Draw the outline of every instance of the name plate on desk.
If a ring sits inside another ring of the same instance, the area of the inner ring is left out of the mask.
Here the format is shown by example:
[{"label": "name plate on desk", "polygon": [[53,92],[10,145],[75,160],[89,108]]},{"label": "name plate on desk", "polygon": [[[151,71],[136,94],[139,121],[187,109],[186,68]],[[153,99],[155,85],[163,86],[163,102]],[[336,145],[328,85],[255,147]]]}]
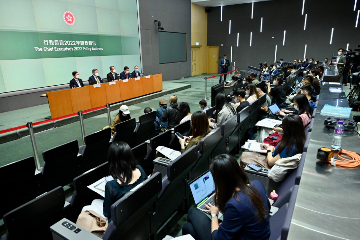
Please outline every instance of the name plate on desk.
[{"label": "name plate on desk", "polygon": [[124,80],[122,81],[124,82],[128,82],[128,79]]},{"label": "name plate on desk", "polygon": [[152,76],[148,75],[150,76],[145,76],[146,78],[150,78]]},{"label": "name plate on desk", "polygon": [[101,87],[101,84],[94,84],[93,87],[96,88]]},{"label": "name plate on desk", "polygon": [[110,82],[109,81],[109,85],[115,85],[117,83],[114,81]]},{"label": "name plate on desk", "polygon": [[140,77],[136,77],[138,78],[135,78],[135,82],[136,81],[140,80]]}]

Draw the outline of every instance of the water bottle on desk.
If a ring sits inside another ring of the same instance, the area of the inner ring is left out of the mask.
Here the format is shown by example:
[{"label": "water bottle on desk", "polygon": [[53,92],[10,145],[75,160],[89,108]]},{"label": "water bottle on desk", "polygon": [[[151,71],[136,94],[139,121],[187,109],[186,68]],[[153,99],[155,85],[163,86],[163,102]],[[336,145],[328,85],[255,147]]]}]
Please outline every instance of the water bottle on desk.
[{"label": "water bottle on desk", "polygon": [[331,146],[334,149],[341,149],[341,142],[344,131],[343,121],[338,121],[338,123],[335,128],[334,130],[334,134]]}]

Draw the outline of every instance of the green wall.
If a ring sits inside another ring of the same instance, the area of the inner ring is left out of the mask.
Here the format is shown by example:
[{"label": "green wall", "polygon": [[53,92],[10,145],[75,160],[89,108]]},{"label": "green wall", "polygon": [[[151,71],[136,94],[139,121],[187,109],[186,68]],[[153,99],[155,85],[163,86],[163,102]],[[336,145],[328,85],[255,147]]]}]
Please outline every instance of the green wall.
[{"label": "green wall", "polygon": [[[14,0],[10,1],[0,0],[0,93],[68,83],[72,78],[71,71],[78,71],[81,79],[87,80],[91,74],[91,69],[98,68],[100,77],[105,77],[109,70],[109,66],[114,65],[119,73],[126,64],[131,69],[136,65],[140,65],[140,58],[139,39],[136,0],[69,0],[65,1],[57,0]],[[63,19],[63,14],[69,10],[75,17],[74,25],[68,25]]]}]

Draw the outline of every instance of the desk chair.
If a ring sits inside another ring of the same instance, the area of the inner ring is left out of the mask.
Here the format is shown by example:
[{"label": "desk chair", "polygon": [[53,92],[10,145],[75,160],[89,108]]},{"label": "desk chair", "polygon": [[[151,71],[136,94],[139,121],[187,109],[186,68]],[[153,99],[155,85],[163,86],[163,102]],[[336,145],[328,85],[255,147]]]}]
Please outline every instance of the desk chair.
[{"label": "desk chair", "polygon": [[158,197],[158,210],[156,216],[156,224],[158,229],[178,210],[186,213],[188,207],[186,203],[187,203],[187,197],[189,196],[188,189],[188,185],[186,180],[187,176],[193,165],[196,162],[198,149],[197,146],[193,146],[181,155],[169,163],[167,167],[167,175],[163,176],[162,183],[162,189]]},{"label": "desk chair", "polygon": [[4,193],[0,198],[0,219],[3,215],[25,203],[35,198],[37,195],[36,189],[38,184],[35,177],[35,162],[34,157],[30,157],[8,164],[4,166],[0,167],[0,175],[2,186],[2,192]]},{"label": "desk chair", "polygon": [[113,139],[113,141],[122,141],[127,143],[130,147],[134,147],[135,146],[134,142],[134,138],[135,134],[134,133],[136,126],[136,122],[135,118],[133,118],[124,122],[118,123],[120,124],[115,125],[115,133]]},{"label": "desk chair", "polygon": [[270,228],[271,232],[269,240],[278,240],[278,239],[282,240],[286,240],[288,236],[289,231],[292,217],[295,206],[297,196],[298,192],[299,186],[294,186],[294,187],[292,191],[291,196],[288,203],[284,205],[271,217],[270,218]]},{"label": "desk chair", "polygon": [[221,130],[221,134],[222,138],[215,148],[212,154],[213,156],[214,157],[221,154],[228,154],[232,149],[231,150],[229,146],[230,136],[232,135],[238,124],[237,121],[237,115],[234,115],[234,116],[222,124],[220,128]]},{"label": "desk chair", "polygon": [[41,171],[42,176],[41,183],[42,188],[43,186],[44,191],[48,191],[58,186],[64,186],[72,182],[73,179],[79,174],[79,170],[78,147],[78,142],[79,141],[75,140],[64,144],[45,151],[42,153],[44,161],[44,165]]},{"label": "desk chair", "polygon": [[206,114],[208,117],[209,118],[214,118],[215,114],[214,115],[215,107],[213,107],[209,108],[207,111],[206,109]]},{"label": "desk chair", "polygon": [[[178,132],[184,136],[190,136],[192,135],[190,121],[187,121],[174,127],[174,133]],[[179,151],[181,150],[181,146],[177,137],[173,134],[172,137],[171,141],[169,145],[169,148]]]},{"label": "desk chair", "polygon": [[153,161],[155,159],[156,153],[156,148],[159,146],[169,147],[169,144],[171,140],[171,131],[167,131],[151,139],[150,140],[150,147],[145,158],[145,162],[147,163],[146,168],[147,169],[146,172],[151,170],[154,168]]},{"label": "desk chair", "polygon": [[152,112],[142,115],[139,118],[139,123],[136,127],[134,132],[135,136],[135,140],[134,142],[135,146],[136,146],[142,143],[151,138],[156,136],[155,127],[154,123],[156,119],[156,111],[152,111]]},{"label": "desk chair", "polygon": [[107,128],[86,136],[85,139],[85,145],[83,149],[82,155],[81,166],[80,164],[81,173],[85,172],[89,170],[98,166],[107,161],[107,157],[109,146],[110,146],[109,137],[111,134],[111,129]]},{"label": "desk chair", "polygon": [[146,142],[145,142],[131,149],[134,157],[139,165],[143,168],[146,174],[149,175],[153,172],[153,168],[152,159],[150,164],[146,160],[147,153],[148,151],[148,147]]},{"label": "desk chair", "polygon": [[33,239],[42,240],[46,240],[53,239],[50,230],[50,226],[54,224],[63,218],[63,209],[65,200],[64,197],[64,190],[60,187],[58,187],[19,207],[4,215],[3,219],[7,230],[6,235],[1,240]]}]

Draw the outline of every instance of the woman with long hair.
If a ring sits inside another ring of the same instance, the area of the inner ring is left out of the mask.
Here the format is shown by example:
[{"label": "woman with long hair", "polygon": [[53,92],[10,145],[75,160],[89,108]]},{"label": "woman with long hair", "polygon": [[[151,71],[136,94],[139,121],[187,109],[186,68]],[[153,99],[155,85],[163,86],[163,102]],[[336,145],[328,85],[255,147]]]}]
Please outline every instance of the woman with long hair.
[{"label": "woman with long hair", "polygon": [[[197,111],[191,115],[192,135],[191,137],[184,137],[184,139],[179,138],[179,140],[181,147],[181,151],[182,153],[186,151],[188,149],[195,145],[199,146],[200,142],[209,132],[209,123],[207,115],[202,111]],[[185,148],[185,142],[189,142],[188,143]]]},{"label": "woman with long hair", "polygon": [[299,94],[295,96],[293,100],[295,109],[297,111],[282,110],[280,111],[280,115],[285,116],[287,112],[288,113],[296,113],[301,117],[303,124],[304,127],[306,127],[311,121],[312,114],[313,112],[311,107],[310,106],[308,98],[303,94]]},{"label": "woman with long hair", "polygon": [[216,112],[215,115],[215,119],[210,118],[209,121],[210,127],[213,129],[220,127],[222,124],[236,114],[236,111],[232,105],[227,101],[225,93],[218,93],[215,98],[215,108]]},{"label": "woman with long hair", "polygon": [[187,102],[184,102],[180,103],[179,109],[180,119],[180,124],[184,123],[185,122],[190,120],[191,118],[190,106],[189,105]]},{"label": "woman with long hair", "polygon": [[115,132],[115,125],[119,124],[120,123],[131,119],[130,112],[127,106],[126,105],[122,105],[120,108],[118,113],[110,126],[111,130],[111,132],[112,136]]},{"label": "woman with long hair", "polygon": [[304,126],[302,121],[299,115],[291,114],[286,115],[282,122],[283,137],[276,147],[271,146],[267,146],[267,160],[270,167],[274,166],[275,162],[281,158],[291,157],[299,153],[302,153],[306,138],[305,133]]},{"label": "woman with long hair", "polygon": [[[268,239],[270,235],[269,216],[269,202],[263,185],[257,180],[250,182],[248,177],[244,171],[233,157],[227,154],[223,154],[216,157],[210,167],[210,171],[213,177],[215,186],[215,206],[207,203],[205,212],[211,214],[211,220],[202,212],[196,208],[190,209],[187,216],[188,222],[183,227],[182,231],[183,235],[187,234],[191,234],[193,238],[202,240],[215,239],[213,240],[242,239],[258,239],[256,240]],[[218,215],[220,210],[224,215],[223,222],[219,226]]]},{"label": "woman with long hair", "polygon": [[260,97],[256,87],[254,84],[250,84],[246,86],[246,90],[249,94],[249,98],[247,100],[251,106],[259,97]]}]

